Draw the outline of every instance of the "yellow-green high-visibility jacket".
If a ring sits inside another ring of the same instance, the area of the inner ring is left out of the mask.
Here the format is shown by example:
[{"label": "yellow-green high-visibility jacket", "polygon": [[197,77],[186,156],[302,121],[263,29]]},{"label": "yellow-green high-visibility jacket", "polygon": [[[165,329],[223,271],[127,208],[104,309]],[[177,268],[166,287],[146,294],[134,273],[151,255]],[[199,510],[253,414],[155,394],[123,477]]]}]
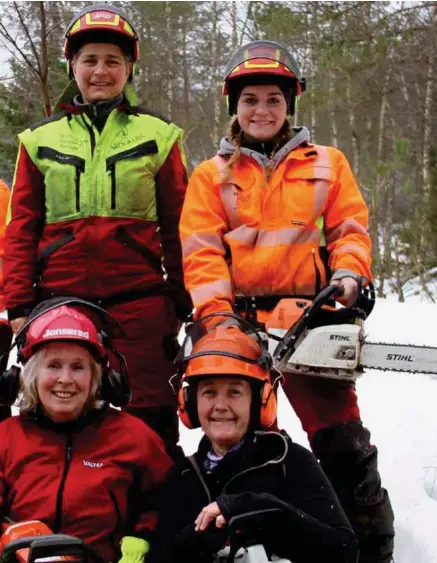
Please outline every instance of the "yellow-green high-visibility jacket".
[{"label": "yellow-green high-visibility jacket", "polygon": [[[67,106],[63,112],[19,134],[20,146],[12,192],[9,222],[7,230],[4,274],[5,282],[6,307],[10,318],[21,317],[40,294],[75,295],[93,299],[103,299],[128,292],[137,295],[168,286],[177,301],[190,301],[184,290],[178,224],[186,187],[185,159],[182,146],[182,131],[176,126],[152,114],[126,104],[111,110],[101,133],[88,113],[91,106]],[[163,265],[168,276],[165,282]]]}]

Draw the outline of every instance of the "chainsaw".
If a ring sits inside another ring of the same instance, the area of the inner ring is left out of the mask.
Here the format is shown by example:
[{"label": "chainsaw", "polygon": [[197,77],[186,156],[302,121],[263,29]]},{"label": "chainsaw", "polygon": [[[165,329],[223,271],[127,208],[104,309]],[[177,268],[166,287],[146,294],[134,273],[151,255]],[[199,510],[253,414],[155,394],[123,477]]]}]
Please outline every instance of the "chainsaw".
[{"label": "chainsaw", "polygon": [[389,371],[428,374],[437,374],[437,348],[423,346],[378,342],[368,342],[365,337],[364,321],[373,308],[375,301],[373,286],[368,280],[359,279],[359,295],[353,306],[336,308],[335,299],[341,297],[342,288],[338,286],[328,285],[311,301],[304,299],[282,298],[263,323],[267,334],[273,343],[270,347],[272,354],[275,368],[280,371],[334,379],[355,381],[365,368]]},{"label": "chainsaw", "polygon": [[62,534],[54,534],[44,522],[36,520],[15,523],[10,521],[1,525],[0,554],[2,562],[29,563],[46,562],[59,563],[63,562],[76,563],[103,563],[103,559],[97,554],[93,548],[78,538]]}]

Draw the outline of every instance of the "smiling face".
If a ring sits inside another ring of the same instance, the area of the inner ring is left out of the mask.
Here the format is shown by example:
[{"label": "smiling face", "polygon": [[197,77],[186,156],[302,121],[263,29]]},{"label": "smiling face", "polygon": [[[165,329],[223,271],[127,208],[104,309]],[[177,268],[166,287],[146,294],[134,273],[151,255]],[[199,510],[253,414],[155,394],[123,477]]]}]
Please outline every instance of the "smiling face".
[{"label": "smiling face", "polygon": [[197,402],[198,414],[202,429],[211,441],[215,453],[222,456],[231,447],[241,440],[248,430],[250,419],[252,393],[249,382],[241,378],[227,377],[218,377],[214,378],[208,378],[200,381],[197,388]]},{"label": "smiling face", "polygon": [[66,422],[76,419],[82,414],[90,396],[92,377],[92,358],[87,349],[80,345],[70,342],[54,342],[47,345],[46,352],[36,380],[36,388],[39,399],[44,412],[47,416],[56,422]]},{"label": "smiling face", "polygon": [[274,85],[257,85],[244,87],[239,98],[237,106],[237,117],[241,128],[247,136],[259,141],[266,141],[275,137],[282,127],[287,117],[287,102],[282,92],[278,86]]},{"label": "smiling face", "polygon": [[74,76],[82,96],[84,103],[94,103],[112,99],[120,95],[127,81],[132,65],[127,59],[121,48],[117,45],[109,43],[86,43],[74,58],[72,65]]}]

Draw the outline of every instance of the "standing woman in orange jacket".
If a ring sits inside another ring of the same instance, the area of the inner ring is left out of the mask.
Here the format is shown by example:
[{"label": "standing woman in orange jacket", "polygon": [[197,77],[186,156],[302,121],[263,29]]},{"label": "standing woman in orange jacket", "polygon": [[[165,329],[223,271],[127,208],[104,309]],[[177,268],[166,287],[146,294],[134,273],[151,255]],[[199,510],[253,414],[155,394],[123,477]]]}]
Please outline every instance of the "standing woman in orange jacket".
[{"label": "standing woman in orange jacket", "polygon": [[[292,128],[286,115],[293,115],[296,98],[304,91],[305,83],[291,54],[279,42],[255,41],[240,48],[228,64],[224,86],[232,119],[228,136],[222,140],[217,156],[200,164],[194,171],[188,187],[180,224],[183,249],[185,281],[194,303],[197,318],[216,312],[232,312],[236,295],[255,297],[256,306],[261,310],[266,301],[285,296],[314,297],[327,282],[342,286],[344,303],[351,304],[356,298],[359,276],[371,277],[371,245],[368,233],[368,211],[346,157],[336,148],[311,144],[306,127]],[[361,423],[354,383],[296,375],[285,378],[284,389],[307,434],[312,448],[330,479],[357,534],[360,544],[360,563],[390,562],[393,557],[393,515],[387,491],[382,488],[377,466],[377,450],[370,442],[370,433]]]}]

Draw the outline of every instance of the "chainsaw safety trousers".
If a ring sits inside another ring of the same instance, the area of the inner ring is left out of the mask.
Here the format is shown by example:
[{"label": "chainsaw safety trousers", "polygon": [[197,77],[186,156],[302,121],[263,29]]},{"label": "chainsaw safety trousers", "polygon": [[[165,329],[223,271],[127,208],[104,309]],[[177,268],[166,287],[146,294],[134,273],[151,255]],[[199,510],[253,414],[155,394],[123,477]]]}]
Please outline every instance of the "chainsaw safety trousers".
[{"label": "chainsaw safety trousers", "polygon": [[370,433],[359,420],[334,425],[318,430],[310,441],[312,449],[333,486],[359,540],[360,550],[359,563],[390,563],[393,553],[394,527],[394,517],[388,493],[381,485],[381,480],[377,465],[378,452],[376,447],[370,443]]}]

